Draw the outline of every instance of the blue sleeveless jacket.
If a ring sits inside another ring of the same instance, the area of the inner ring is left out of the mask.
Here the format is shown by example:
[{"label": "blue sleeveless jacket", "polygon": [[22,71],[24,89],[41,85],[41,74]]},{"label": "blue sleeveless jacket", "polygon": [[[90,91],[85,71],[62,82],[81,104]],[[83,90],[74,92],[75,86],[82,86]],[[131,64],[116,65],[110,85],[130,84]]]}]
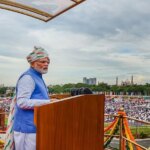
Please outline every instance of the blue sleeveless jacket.
[{"label": "blue sleeveless jacket", "polygon": [[[17,104],[16,103],[14,122],[14,131],[25,133],[36,133],[36,128],[34,124],[34,110],[32,109],[22,109],[17,106]],[[48,92],[47,93],[47,88],[42,78],[42,75],[38,72],[32,68],[31,68],[25,72],[21,75],[18,81],[25,75],[30,75],[33,79],[35,83],[35,88],[30,98],[31,99],[49,99]],[[18,85],[16,85],[16,93],[17,95],[17,91]]]}]

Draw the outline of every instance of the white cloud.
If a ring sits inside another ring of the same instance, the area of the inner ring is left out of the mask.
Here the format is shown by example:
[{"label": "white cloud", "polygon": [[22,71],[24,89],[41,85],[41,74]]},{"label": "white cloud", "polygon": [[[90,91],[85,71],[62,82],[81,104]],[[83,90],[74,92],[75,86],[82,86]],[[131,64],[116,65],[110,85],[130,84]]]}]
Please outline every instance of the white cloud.
[{"label": "white cloud", "polygon": [[1,69],[0,75],[1,81],[7,85],[15,85],[17,78],[22,72],[28,68],[28,64],[25,58],[35,45],[44,47],[49,53],[51,58],[51,62],[48,74],[44,76],[48,84],[59,83],[78,82],[82,82],[82,77],[86,76],[89,77],[97,77],[98,80],[110,83],[115,83],[115,77],[119,76],[121,80],[129,79],[132,73],[135,77],[135,81],[141,83],[149,82],[150,80],[148,69],[150,64],[149,58],[150,56],[150,35],[150,10],[149,12],[150,1],[144,0],[125,0],[119,1],[107,0],[100,0],[96,1],[88,0],[51,21],[47,23],[19,14],[9,12],[4,10],[0,10],[0,71]]}]

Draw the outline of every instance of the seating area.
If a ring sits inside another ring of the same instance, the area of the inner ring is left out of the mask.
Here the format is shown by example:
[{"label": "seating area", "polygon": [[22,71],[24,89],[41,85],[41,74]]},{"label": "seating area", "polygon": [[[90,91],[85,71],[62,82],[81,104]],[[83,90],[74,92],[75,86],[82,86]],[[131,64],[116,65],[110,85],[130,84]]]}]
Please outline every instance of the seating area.
[{"label": "seating area", "polygon": [[[113,115],[117,114],[118,110],[121,108],[123,108],[127,115],[127,116],[135,118],[141,120],[150,122],[150,100],[145,100],[144,98],[140,97],[139,98],[137,97],[133,98],[133,97],[124,98],[123,96],[118,96],[111,98],[106,96],[105,107],[105,114],[115,114]],[[105,119],[106,122],[110,122],[114,119],[110,117],[109,117]],[[129,121],[129,123],[134,125],[135,122],[133,121]]]}]

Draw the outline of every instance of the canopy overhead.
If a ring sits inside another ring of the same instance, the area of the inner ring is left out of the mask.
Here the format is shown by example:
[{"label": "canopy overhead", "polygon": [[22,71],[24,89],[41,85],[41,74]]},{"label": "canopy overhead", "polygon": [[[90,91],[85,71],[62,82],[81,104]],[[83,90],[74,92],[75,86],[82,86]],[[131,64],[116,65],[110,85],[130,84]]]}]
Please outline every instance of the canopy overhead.
[{"label": "canopy overhead", "polygon": [[34,18],[39,19],[46,22],[61,14],[70,9],[78,5],[85,0],[0,0],[0,8],[12,11],[26,15]]}]

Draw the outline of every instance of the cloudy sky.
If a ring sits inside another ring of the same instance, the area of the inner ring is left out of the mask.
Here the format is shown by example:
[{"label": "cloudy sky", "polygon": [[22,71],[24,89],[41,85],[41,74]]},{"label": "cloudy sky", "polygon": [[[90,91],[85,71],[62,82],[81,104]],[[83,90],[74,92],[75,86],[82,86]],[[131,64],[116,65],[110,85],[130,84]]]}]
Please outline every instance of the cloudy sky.
[{"label": "cloudy sky", "polygon": [[15,85],[18,78],[21,73],[28,69],[29,65],[25,58],[35,45],[45,48],[50,53],[51,63],[49,69],[49,73],[44,76],[47,84],[54,84],[75,83],[82,82],[83,77],[96,77],[99,82],[105,82],[111,84],[115,84],[115,79],[117,75],[120,81],[130,80],[132,74],[134,77],[134,82],[139,84],[150,83],[150,7],[150,1],[146,0],[87,0],[87,1],[63,14],[64,15],[59,16],[47,23],[19,14],[0,9],[0,84],[11,85]]}]

